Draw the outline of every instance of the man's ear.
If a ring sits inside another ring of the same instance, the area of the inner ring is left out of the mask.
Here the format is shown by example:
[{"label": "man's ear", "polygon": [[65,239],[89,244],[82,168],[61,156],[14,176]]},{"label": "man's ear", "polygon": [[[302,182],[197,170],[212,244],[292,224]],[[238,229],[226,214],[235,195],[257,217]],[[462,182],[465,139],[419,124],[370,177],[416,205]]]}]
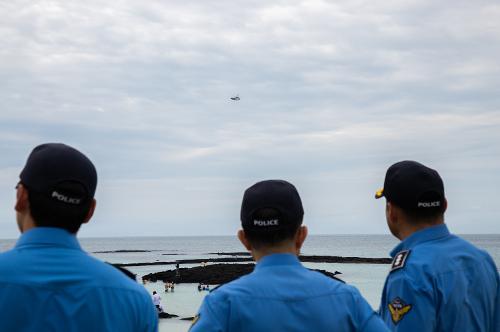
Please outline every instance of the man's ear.
[{"label": "man's ear", "polygon": [[88,223],[92,217],[94,213],[96,205],[96,201],[97,200],[93,199],[90,206],[89,210],[83,222],[84,223]]},{"label": "man's ear", "polygon": [[300,250],[308,234],[308,229],[305,225],[301,225],[303,226],[300,226],[296,234],[295,239],[295,244],[297,251],[301,251]]},{"label": "man's ear", "polygon": [[240,229],[237,234],[238,238],[245,248],[249,251],[251,251],[252,250],[252,246],[246,237],[244,230]]},{"label": "man's ear", "polygon": [[16,200],[15,207],[14,207],[16,212],[22,212],[26,210],[29,206],[28,192],[25,187],[21,184],[19,184],[16,193]]},{"label": "man's ear", "polygon": [[446,212],[448,205],[448,203],[446,199],[445,198],[443,204],[444,206],[443,213]]},{"label": "man's ear", "polygon": [[387,202],[386,205],[386,213],[387,221],[391,223],[397,223],[397,222],[399,218],[399,212],[398,208],[391,203],[392,202]]}]

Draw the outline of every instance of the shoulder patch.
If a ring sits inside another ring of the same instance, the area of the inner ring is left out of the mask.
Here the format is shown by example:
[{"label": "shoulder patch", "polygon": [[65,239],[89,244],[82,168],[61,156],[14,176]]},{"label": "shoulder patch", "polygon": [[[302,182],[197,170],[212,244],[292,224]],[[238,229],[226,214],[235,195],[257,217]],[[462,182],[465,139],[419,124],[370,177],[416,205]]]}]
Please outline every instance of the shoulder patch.
[{"label": "shoulder patch", "polygon": [[388,304],[388,308],[390,312],[392,320],[395,325],[399,323],[407,313],[411,310],[412,306],[411,304],[406,304],[401,298],[397,297],[396,297]]},{"label": "shoulder patch", "polygon": [[407,259],[411,251],[412,250],[404,250],[396,254],[392,262],[391,268],[391,272],[402,268],[405,266]]}]

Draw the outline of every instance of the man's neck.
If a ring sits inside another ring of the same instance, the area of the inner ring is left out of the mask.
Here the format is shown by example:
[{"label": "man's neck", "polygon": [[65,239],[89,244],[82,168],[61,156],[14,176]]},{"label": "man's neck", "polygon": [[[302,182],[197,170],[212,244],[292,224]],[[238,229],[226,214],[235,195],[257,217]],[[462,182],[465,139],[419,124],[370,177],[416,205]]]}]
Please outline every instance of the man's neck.
[{"label": "man's neck", "polygon": [[263,257],[268,256],[274,254],[290,254],[298,256],[299,255],[299,251],[292,245],[288,245],[286,246],[282,246],[272,247],[262,248],[258,250],[254,248],[251,251],[252,256],[256,262],[259,262]]},{"label": "man's neck", "polygon": [[397,237],[402,241],[404,240],[413,234],[417,232],[425,229],[431,227],[444,224],[444,219],[441,219],[437,221],[432,223],[405,223],[405,226],[400,229]]},{"label": "man's neck", "polygon": [[36,227],[36,225],[30,213],[29,212],[21,214],[19,212],[17,218],[18,227],[21,233],[25,233],[27,231]]}]

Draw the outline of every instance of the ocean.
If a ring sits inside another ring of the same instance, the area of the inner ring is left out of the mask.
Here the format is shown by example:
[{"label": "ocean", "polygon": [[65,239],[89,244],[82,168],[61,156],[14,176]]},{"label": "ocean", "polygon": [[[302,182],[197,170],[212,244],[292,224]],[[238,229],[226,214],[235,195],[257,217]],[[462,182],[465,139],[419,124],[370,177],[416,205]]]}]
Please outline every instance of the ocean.
[{"label": "ocean", "polygon": [[[213,254],[219,252],[240,252],[245,250],[235,236],[212,236],[208,237],[137,237],[115,238],[84,238],[80,239],[83,248],[91,254],[102,260],[113,263],[129,263],[167,261],[174,261],[178,259],[200,259],[221,257]],[[390,235],[311,235],[305,242],[302,252],[305,255],[354,256],[363,257],[389,257],[388,252],[399,242]],[[164,309],[169,313],[178,315],[179,318],[164,319],[160,320],[160,331],[167,332],[187,331],[191,322],[179,320],[182,317],[193,317],[207,292],[198,292],[196,284],[184,284],[176,285],[175,292],[164,293],[164,286],[162,282],[144,284],[150,294],[155,289],[161,296]],[[389,269],[389,265],[375,264],[342,264],[304,263],[310,268],[341,272],[340,277],[348,283],[357,287],[374,309],[378,308],[384,281]],[[500,235],[464,235],[463,237],[479,247],[488,251],[499,267],[500,265]],[[139,279],[144,275],[149,273],[174,269],[174,265],[152,265],[127,268],[137,274]],[[15,244],[15,240],[0,240],[0,252],[7,250]],[[145,252],[111,252],[118,250],[142,250]],[[184,264],[180,267],[196,266],[194,264]]]}]

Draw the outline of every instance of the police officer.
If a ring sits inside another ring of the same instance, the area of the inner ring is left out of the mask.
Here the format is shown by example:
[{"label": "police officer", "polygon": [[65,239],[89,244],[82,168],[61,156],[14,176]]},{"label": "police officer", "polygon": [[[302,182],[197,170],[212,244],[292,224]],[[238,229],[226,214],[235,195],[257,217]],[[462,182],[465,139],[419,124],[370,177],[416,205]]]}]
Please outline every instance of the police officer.
[{"label": "police officer", "polygon": [[270,180],[257,183],[245,191],[241,209],[241,221],[243,230],[238,231],[239,240],[251,253],[256,262],[256,266],[253,272],[236,280],[217,288],[205,297],[191,328],[191,332],[205,331],[277,331],[387,331],[386,326],[355,288],[303,267],[297,257],[307,234],[307,228],[302,226],[303,210],[300,197],[294,186],[286,181]]},{"label": "police officer", "polygon": [[97,181],[97,173],[91,161],[79,151],[65,144],[51,144],[39,145],[32,151],[21,174],[17,189],[15,207],[18,227],[22,234],[13,249],[0,255],[0,331],[61,331],[86,332],[90,331],[153,332],[158,329],[158,316],[149,295],[143,287],[114,267],[90,256],[81,249],[76,234],[81,225],[90,221],[96,205],[94,197]]},{"label": "police officer", "polygon": [[402,161],[393,165],[387,170],[383,188],[376,193],[376,198],[386,197],[386,219],[391,233],[401,241],[391,253],[393,260],[390,272],[386,280],[381,300],[380,314],[392,331],[418,332],[425,331],[500,331],[499,321],[500,309],[498,305],[500,288],[498,271],[491,257],[484,251],[477,248],[468,242],[450,233],[444,221],[444,216],[447,206],[442,179],[436,171],[414,161]]}]

